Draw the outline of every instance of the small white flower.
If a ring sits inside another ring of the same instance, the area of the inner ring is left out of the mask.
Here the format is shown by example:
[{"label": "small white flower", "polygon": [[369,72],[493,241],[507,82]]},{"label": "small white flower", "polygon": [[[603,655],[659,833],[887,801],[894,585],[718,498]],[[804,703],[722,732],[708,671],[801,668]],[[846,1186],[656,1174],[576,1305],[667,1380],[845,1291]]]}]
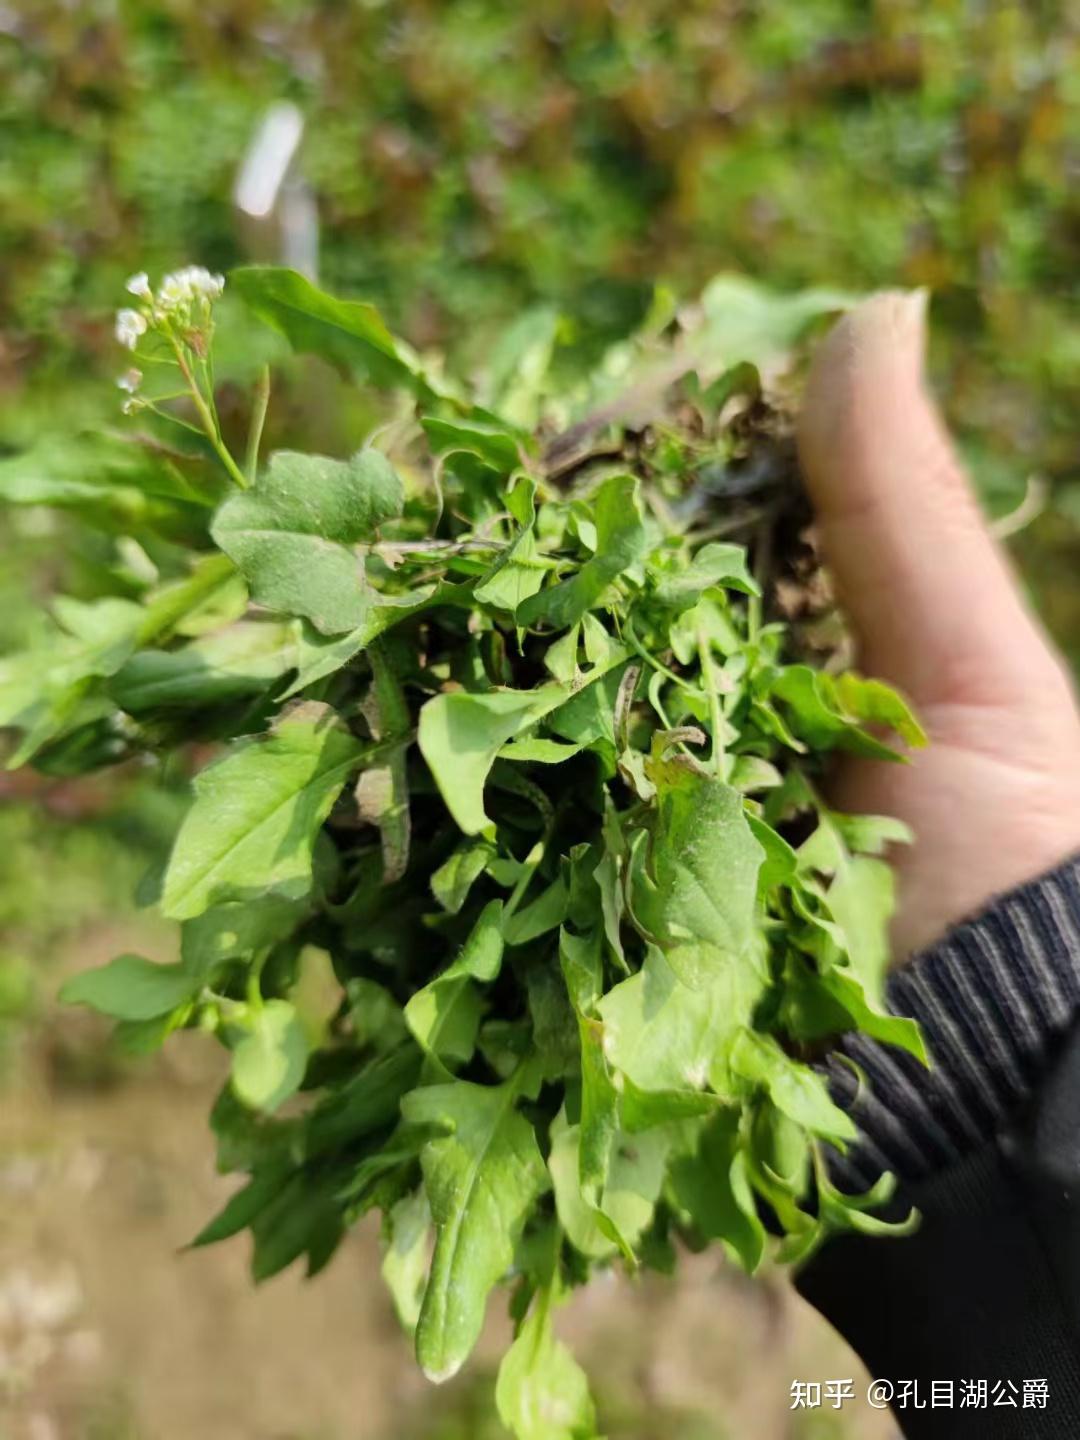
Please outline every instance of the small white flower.
[{"label": "small white flower", "polygon": [[150,302],[153,298],[147,272],[139,272],[129,277],[125,284],[126,290],[138,298]]},{"label": "small white flower", "polygon": [[212,301],[222,294],[225,278],[219,274],[213,274],[203,267],[189,266],[165,276],[159,290],[160,303],[167,309],[173,310],[186,307],[196,300]]},{"label": "small white flower", "polygon": [[147,320],[141,313],[135,310],[126,308],[121,310],[117,313],[115,330],[116,338],[120,344],[133,351],[138,340],[147,330]]},{"label": "small white flower", "polygon": [[142,372],[136,368],[131,368],[122,375],[118,377],[116,383],[118,387],[130,395],[134,395],[138,389],[143,378]]}]

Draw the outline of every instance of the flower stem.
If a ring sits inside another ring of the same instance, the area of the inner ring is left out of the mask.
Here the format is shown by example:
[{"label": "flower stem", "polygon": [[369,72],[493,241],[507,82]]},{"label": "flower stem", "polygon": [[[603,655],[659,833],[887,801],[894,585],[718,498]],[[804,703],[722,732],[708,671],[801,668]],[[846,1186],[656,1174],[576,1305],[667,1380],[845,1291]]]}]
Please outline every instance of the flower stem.
[{"label": "flower stem", "polygon": [[271,378],[269,365],[264,364],[260,372],[255,393],[254,406],[251,417],[245,460],[245,470],[249,484],[253,484],[257,475],[260,446],[269,403]]},{"label": "flower stem", "polygon": [[194,377],[180,342],[170,331],[169,338],[176,357],[178,366],[185,381],[206,435],[231,478],[243,489],[248,488],[248,481],[222,440],[214,415]]}]

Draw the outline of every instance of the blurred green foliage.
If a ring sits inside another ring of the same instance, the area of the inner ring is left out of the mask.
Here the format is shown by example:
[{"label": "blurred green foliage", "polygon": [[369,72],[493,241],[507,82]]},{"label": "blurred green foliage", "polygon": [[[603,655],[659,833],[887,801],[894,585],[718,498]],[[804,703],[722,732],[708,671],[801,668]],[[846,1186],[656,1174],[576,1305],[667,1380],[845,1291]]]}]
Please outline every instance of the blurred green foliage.
[{"label": "blurred green foliage", "polygon": [[[1071,401],[1080,379],[1080,11],[1073,0],[679,0],[542,0],[523,6],[495,0],[160,0],[43,0],[4,10],[0,45],[0,317],[0,395],[64,385],[115,364],[110,317],[128,272],[196,261],[224,270],[248,250],[230,201],[235,170],[260,117],[275,98],[295,99],[309,119],[300,163],[315,191],[323,230],[322,280],[331,290],[371,297],[414,342],[475,354],[492,325],[537,299],[557,304],[597,341],[629,329],[660,278],[691,294],[717,269],[742,268],[778,285],[931,285],[936,293],[937,373],[988,489],[1008,501],[1032,468],[1060,482],[1076,473]],[[29,423],[9,406],[8,435]]]}]

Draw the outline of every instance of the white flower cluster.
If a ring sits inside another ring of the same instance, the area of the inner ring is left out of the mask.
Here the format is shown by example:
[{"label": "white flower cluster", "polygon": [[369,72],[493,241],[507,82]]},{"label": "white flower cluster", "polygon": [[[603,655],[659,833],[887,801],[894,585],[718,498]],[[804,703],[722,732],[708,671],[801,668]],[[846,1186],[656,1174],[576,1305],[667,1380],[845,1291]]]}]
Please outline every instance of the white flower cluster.
[{"label": "white flower cluster", "polygon": [[174,321],[185,326],[205,324],[212,304],[224,290],[224,277],[199,266],[189,266],[165,275],[155,295],[146,272],[135,273],[126,281],[126,290],[143,303],[139,309],[123,308],[117,314],[115,331],[118,342],[129,350],[134,350],[139,340],[149,329],[166,322]]},{"label": "white flower cluster", "polygon": [[[197,301],[211,302],[220,296],[224,287],[224,277],[199,266],[189,266],[164,276],[158,294],[158,305],[165,310],[185,309]],[[146,282],[147,276],[142,275],[131,278],[137,281]]]}]

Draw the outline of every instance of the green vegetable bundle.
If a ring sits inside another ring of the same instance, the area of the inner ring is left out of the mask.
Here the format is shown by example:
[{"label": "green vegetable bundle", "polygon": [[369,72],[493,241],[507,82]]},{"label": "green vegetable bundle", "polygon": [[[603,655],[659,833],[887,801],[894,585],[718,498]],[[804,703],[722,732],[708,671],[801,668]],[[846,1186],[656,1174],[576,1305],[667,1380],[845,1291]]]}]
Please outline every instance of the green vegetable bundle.
[{"label": "green vegetable bundle", "polygon": [[921,743],[918,725],[894,692],[841,667],[842,646],[813,599],[820,589],[782,415],[761,388],[809,322],[839,302],[826,293],[779,300],[725,276],[689,311],[659,306],[647,330],[559,386],[557,321],[541,312],[517,324],[470,395],[392,338],[370,306],[334,300],[288,270],[239,270],[229,288],[290,344],[390,392],[384,425],[348,460],[282,450],[260,459],[270,376],[256,387],[244,460],[224,436],[213,381],[214,306],[224,281],[194,267],[152,286],[138,275],[117,336],[162,383],[131,370],[122,382],[140,427],[58,454],[47,447],[0,465],[0,492],[11,503],[56,505],[91,518],[113,537],[112,594],[54,601],[55,625],[34,649],[1,662],[0,722],[19,733],[11,760],[69,774],[140,756],[205,760],[156,894],[163,914],[180,922],[180,958],[167,965],[129,954],[69,982],[66,996],[116,1018],[126,1044],[147,1051],[181,1028],[212,1031],[231,1053],[230,1078],[211,1114],[222,1167],[247,1178],[197,1244],[251,1230],[257,1280],[302,1258],[312,1274],[328,1262],[350,1224],[375,1206],[384,1214],[385,1277],[430,1378],[454,1375],[478,1341],[491,1289],[510,1280],[517,1337],[502,1363],[496,1395],[502,1419],[523,1440],[593,1436],[596,1424],[584,1377],[552,1331],[554,1307],[598,1265],[671,1267],[678,1245],[717,1241],[750,1272],[767,1251],[766,1213],[784,1259],[804,1258],[833,1229],[886,1229],[872,1213],[889,1187],[852,1199],[830,1183],[826,1154],[855,1137],[812,1062],[852,1028],[922,1054],[916,1027],[881,1010],[891,883],[883,847],[906,836],[896,821],[832,812],[816,783],[830,751],[896,759],[883,735]]}]

